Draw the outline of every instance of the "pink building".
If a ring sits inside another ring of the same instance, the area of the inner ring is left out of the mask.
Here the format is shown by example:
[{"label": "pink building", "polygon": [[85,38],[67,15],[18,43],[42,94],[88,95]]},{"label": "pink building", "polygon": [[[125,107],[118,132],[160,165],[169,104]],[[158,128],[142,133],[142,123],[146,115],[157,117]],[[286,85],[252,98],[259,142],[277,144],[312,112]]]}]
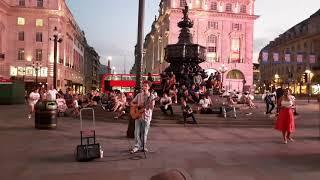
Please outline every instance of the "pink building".
[{"label": "pink building", "polygon": [[253,34],[254,20],[258,18],[254,13],[254,0],[161,0],[159,12],[159,17],[154,20],[151,31],[146,37],[144,45],[144,56],[143,67],[146,72],[158,73],[163,71],[168,65],[164,59],[165,47],[169,44],[173,44],[177,43],[180,29],[176,26],[183,16],[182,11],[185,5],[189,5],[189,18],[194,21],[194,26],[191,30],[193,37],[193,43],[207,47],[207,61],[200,65],[209,73],[224,70],[224,85],[227,90],[242,90],[245,85],[252,86],[253,82]]},{"label": "pink building", "polygon": [[68,8],[64,0],[0,0],[0,77],[25,80],[27,86],[34,86],[37,78],[39,84],[53,84],[53,46],[54,42],[49,39],[53,37],[54,29],[56,26],[63,41],[58,46],[58,64],[57,83],[58,89],[64,90],[68,87],[72,87],[77,91],[82,92],[84,77],[83,73],[84,69],[84,34],[78,26],[72,14]]}]

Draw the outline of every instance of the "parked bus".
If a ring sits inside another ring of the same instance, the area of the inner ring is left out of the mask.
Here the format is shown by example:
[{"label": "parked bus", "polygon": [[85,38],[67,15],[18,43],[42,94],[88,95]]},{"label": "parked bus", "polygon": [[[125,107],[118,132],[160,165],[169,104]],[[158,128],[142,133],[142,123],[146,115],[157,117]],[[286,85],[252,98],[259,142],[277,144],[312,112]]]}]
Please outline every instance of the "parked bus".
[{"label": "parked bus", "polygon": [[[119,90],[122,92],[129,93],[133,93],[136,85],[136,75],[134,74],[105,74],[102,76],[101,83],[101,92],[104,93],[109,92],[113,90]],[[160,88],[160,75],[158,74],[152,74],[153,81],[152,85],[156,90]],[[149,75],[142,75],[142,81],[143,81],[147,80],[148,76]]]}]

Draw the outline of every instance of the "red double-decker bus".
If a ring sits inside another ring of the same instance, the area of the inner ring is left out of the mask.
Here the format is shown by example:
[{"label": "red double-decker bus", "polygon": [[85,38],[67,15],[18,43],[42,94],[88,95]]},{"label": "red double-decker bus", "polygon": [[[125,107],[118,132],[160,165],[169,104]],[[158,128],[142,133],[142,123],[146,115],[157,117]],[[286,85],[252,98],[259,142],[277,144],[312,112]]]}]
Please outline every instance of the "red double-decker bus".
[{"label": "red double-decker bus", "polygon": [[[109,91],[116,90],[120,90],[121,92],[130,93],[128,92],[133,93],[136,85],[136,75],[132,74],[105,74],[102,76],[101,83],[101,89],[102,93],[111,92]],[[153,87],[156,89],[160,87],[160,75],[158,74],[152,74],[153,82]],[[143,81],[147,80],[148,76],[149,75],[142,75],[142,81]]]}]

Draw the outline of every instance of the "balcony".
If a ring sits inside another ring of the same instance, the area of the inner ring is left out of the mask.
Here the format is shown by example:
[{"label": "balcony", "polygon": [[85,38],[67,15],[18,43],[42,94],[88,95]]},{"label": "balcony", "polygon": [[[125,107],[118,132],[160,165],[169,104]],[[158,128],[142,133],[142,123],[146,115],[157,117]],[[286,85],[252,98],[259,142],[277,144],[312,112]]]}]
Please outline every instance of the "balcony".
[{"label": "balcony", "polygon": [[228,58],[228,63],[244,63],[244,59],[242,58],[238,59],[234,59]]}]

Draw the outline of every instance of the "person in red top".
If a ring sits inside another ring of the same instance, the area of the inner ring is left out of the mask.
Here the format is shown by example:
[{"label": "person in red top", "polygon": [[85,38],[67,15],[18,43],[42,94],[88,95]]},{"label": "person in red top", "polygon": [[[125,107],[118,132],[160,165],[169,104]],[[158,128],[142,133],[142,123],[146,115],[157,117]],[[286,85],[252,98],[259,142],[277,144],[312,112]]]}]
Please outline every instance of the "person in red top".
[{"label": "person in red top", "polygon": [[278,101],[279,113],[278,117],[276,121],[275,128],[276,129],[282,132],[283,138],[283,143],[286,144],[287,144],[288,140],[290,141],[294,141],[291,137],[292,132],[294,132],[295,128],[295,124],[294,115],[292,107],[294,105],[293,98],[290,94],[290,90],[289,89],[285,89],[284,94]]}]

